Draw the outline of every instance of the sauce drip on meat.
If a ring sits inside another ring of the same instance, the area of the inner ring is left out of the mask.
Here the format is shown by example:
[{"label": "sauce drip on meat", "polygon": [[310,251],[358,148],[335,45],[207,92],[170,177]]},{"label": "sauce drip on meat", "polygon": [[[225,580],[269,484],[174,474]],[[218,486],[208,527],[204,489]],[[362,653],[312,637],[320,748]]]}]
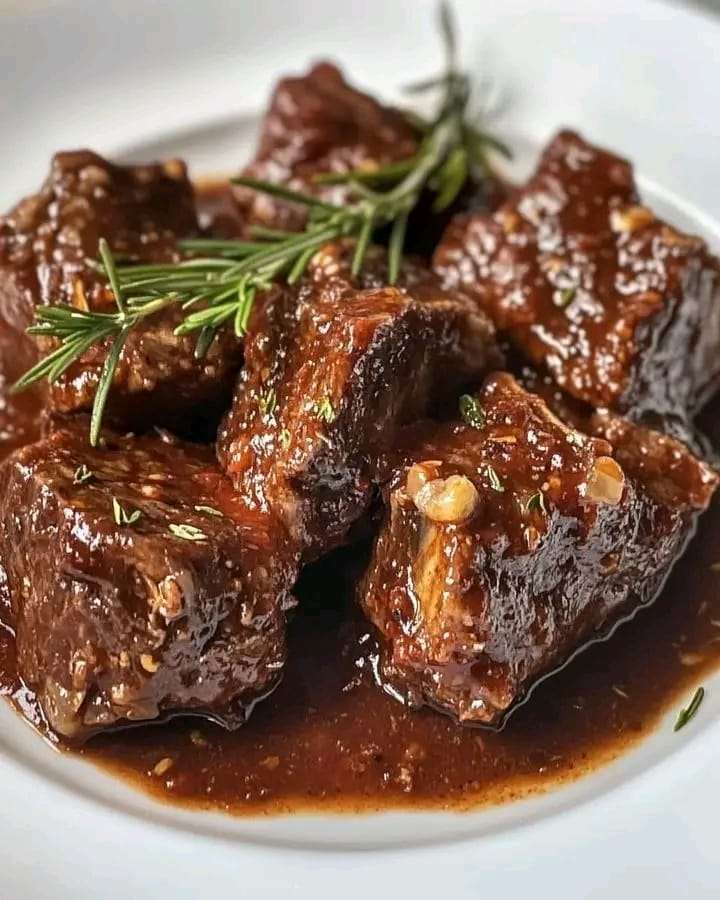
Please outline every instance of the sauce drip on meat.
[{"label": "sauce drip on meat", "polygon": [[[702,517],[698,533],[657,601],[619,629],[609,642],[595,645],[575,658],[563,671],[537,686],[530,702],[517,709],[502,732],[460,727],[436,712],[407,710],[374,686],[372,673],[375,644],[353,602],[352,589],[366,561],[365,549],[342,550],[304,572],[299,590],[300,604],[290,628],[288,662],[282,684],[272,696],[258,706],[247,725],[232,734],[199,719],[176,720],[162,725],[106,734],[73,751],[166,801],[242,814],[322,809],[339,811],[437,807],[462,808],[516,798],[572,780],[617,757],[651,731],[664,713],[686,703],[696,686],[720,663],[720,573],[710,569],[720,558],[720,501]],[[15,675],[12,636],[0,628],[0,688],[31,721],[42,727],[31,696]],[[3,457],[33,433],[34,406],[25,403],[0,408],[0,446]],[[224,210],[221,194],[205,191],[208,219]],[[0,360],[9,373],[11,340],[0,335]],[[703,426],[720,419],[720,402],[703,416]],[[720,428],[716,428],[715,445],[720,444]]]}]

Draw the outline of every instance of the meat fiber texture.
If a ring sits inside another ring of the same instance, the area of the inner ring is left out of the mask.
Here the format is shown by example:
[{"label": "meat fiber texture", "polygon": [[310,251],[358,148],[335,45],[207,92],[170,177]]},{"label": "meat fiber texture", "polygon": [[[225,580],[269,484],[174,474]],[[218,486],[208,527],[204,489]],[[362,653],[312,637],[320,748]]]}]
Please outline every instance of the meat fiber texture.
[{"label": "meat fiber texture", "polygon": [[465,400],[467,421],[419,424],[404,431],[394,452],[394,471],[386,491],[387,511],[366,578],[360,589],[360,604],[380,636],[380,676],[391,691],[413,705],[428,704],[467,723],[497,726],[539,679],[561,666],[578,649],[601,636],[656,596],[716,488],[717,475],[677,441],[606,413],[595,416],[592,436],[565,426],[536,395],[529,394],[505,373],[490,377],[469,405]]},{"label": "meat fiber texture", "polygon": [[278,287],[255,303],[245,347],[245,365],[238,380],[233,405],[218,434],[218,454],[222,466],[249,507],[277,515],[292,535],[306,561],[343,542],[371,501],[379,448],[390,442],[400,425],[424,414],[432,403],[486,372],[500,360],[491,324],[473,301],[459,293],[442,291],[432,273],[410,263],[396,288],[384,284],[385,258],[381,250],[372,249],[368,265],[358,283],[351,281],[347,269],[348,245],[328,246],[313,259],[308,277],[297,288]]},{"label": "meat fiber texture", "polygon": [[460,286],[473,292],[502,335],[506,335],[527,360],[547,370],[563,390],[594,407],[606,407],[638,418],[647,413],[685,418],[695,413],[717,388],[720,377],[720,267],[701,239],[683,234],[660,219],[641,202],[630,163],[592,145],[573,132],[561,132],[544,151],[535,175],[493,214],[471,214],[454,218],[434,256],[434,267],[447,287]]},{"label": "meat fiber texture", "polygon": [[210,449],[184,444],[166,436],[120,437],[107,432],[102,446],[92,450],[87,443],[87,421],[80,416],[39,442],[16,451],[0,468],[0,553],[4,605],[10,612],[8,625],[15,630],[19,674],[36,695],[52,730],[75,742],[110,727],[160,720],[179,713],[207,716],[232,729],[242,723],[255,702],[270,692],[281,677],[285,656],[285,618],[298,565],[281,530],[268,517],[237,506],[232,489],[219,470]]},{"label": "meat fiber texture", "polygon": [[[115,312],[116,306],[104,275],[97,267],[99,240],[104,237],[119,258],[151,263],[179,261],[177,240],[198,234],[193,191],[183,163],[174,159],[161,164],[117,166],[89,151],[57,153],[52,162],[50,172],[39,192],[23,200],[0,221],[0,299],[3,319],[20,333],[32,322],[36,308],[47,304],[64,305],[82,311]],[[161,424],[189,432],[195,418],[201,423],[216,421],[228,400],[234,375],[241,362],[241,345],[229,330],[222,331],[203,360],[195,359],[196,335],[177,336],[173,332],[185,313],[171,306],[146,319],[132,330],[124,347],[108,399],[108,420],[123,428]],[[66,413],[90,409],[112,338],[90,349],[50,387],[47,403],[51,412]],[[39,338],[40,349],[44,354],[55,347],[53,339]],[[37,351],[28,355],[30,364],[37,356]]]}]

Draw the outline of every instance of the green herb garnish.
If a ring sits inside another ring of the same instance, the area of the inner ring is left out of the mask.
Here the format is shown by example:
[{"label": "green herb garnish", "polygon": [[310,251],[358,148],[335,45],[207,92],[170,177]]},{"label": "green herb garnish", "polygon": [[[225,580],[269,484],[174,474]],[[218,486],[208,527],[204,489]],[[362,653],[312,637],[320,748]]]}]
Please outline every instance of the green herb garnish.
[{"label": "green herb garnish", "polygon": [[216,517],[224,517],[224,514],[218,509],[214,507],[207,505],[195,505],[194,507],[195,511]]},{"label": "green herb garnish", "polygon": [[505,489],[496,471],[492,465],[486,465],[486,474],[490,482],[490,486],[497,492],[504,492]]},{"label": "green herb garnish", "polygon": [[459,397],[459,411],[464,421],[470,426],[477,429],[482,429],[486,423],[486,416],[484,411],[477,398],[466,394]]},{"label": "green herb garnish", "polygon": [[334,421],[336,414],[331,401],[329,397],[326,396],[320,401],[314,404],[313,408],[318,418],[329,424]]},{"label": "green herb garnish", "polygon": [[696,714],[704,698],[705,694],[704,687],[700,686],[696,691],[687,707],[680,710],[673,729],[676,732],[680,730],[692,720]]},{"label": "green herb garnish", "polygon": [[179,241],[179,249],[189,257],[176,263],[116,265],[106,240],[100,243],[101,264],[116,302],[117,312],[82,311],[63,305],[38,307],[30,333],[58,339],[60,345],[31,369],[13,387],[18,391],[40,380],[55,381],[92,346],[111,340],[93,403],[90,433],[91,445],[98,442],[104,409],[126,339],[144,319],[171,305],[180,305],[185,317],[175,330],[178,335],[197,333],[196,356],[204,356],[221,326],[231,322],[238,337],[245,335],[255,295],[280,279],[293,284],[303,275],[313,255],[326,243],[343,238],[355,238],[352,274],[361,270],[368,248],[378,230],[389,228],[388,281],[394,284],[400,271],[408,216],[426,190],[435,194],[434,208],[437,212],[452,204],[473,165],[486,166],[488,149],[507,151],[503,144],[465,121],[470,94],[469,78],[457,68],[454,30],[448,5],[440,4],[440,26],[446,53],[445,74],[415,89],[438,89],[442,94],[437,113],[431,121],[417,120],[421,138],[416,154],[374,173],[348,172],[331,180],[348,185],[348,204],[340,206],[278,184],[245,177],[234,178],[234,183],[308,208],[308,221],[303,232],[293,233],[275,229],[254,228],[252,240],[237,241],[206,238]]},{"label": "green herb garnish", "polygon": [[184,524],[169,524],[169,530],[174,536],[185,540],[199,542],[207,540],[207,535],[200,529],[192,525],[183,523]]},{"label": "green herb garnish", "polygon": [[565,308],[572,302],[576,295],[577,291],[577,287],[570,287],[565,289],[559,289],[556,293],[554,299],[555,305],[561,308]]},{"label": "green herb garnish", "polygon": [[115,522],[118,526],[130,526],[139,520],[142,515],[141,510],[137,509],[129,513],[124,509],[117,499],[113,497],[112,502],[113,517]]},{"label": "green herb garnish", "polygon": [[528,500],[526,506],[528,512],[536,511],[546,513],[545,498],[542,491],[536,491]]},{"label": "green herb garnish", "polygon": [[94,473],[84,464],[83,464],[77,468],[74,474],[73,480],[73,484],[77,485],[81,485],[91,480],[95,477]]},{"label": "green herb garnish", "polygon": [[264,416],[269,416],[273,414],[277,406],[277,400],[275,388],[270,388],[262,394],[257,402],[261,413]]}]

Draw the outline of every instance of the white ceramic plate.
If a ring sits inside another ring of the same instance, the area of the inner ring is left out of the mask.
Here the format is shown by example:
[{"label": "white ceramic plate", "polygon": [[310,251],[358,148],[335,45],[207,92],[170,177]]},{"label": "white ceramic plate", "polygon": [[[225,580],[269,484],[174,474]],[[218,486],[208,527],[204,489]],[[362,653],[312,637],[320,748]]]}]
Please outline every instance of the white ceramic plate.
[{"label": "white ceramic plate", "polygon": [[[7,708],[0,708],[0,896],[2,900],[152,897],[384,897],[401,891],[414,899],[446,894],[457,900],[494,893],[508,900],[531,896],[566,898],[719,896],[720,856],[717,845],[716,808],[720,790],[720,679],[714,679],[700,716],[678,736],[667,722],[636,751],[584,781],[544,797],[474,814],[406,813],[340,818],[235,819],[160,806],[81,761],[56,755]],[[231,169],[245,158],[259,110],[277,73],[302,68],[309,59],[329,55],[341,61],[355,81],[392,97],[401,83],[432,73],[440,62],[432,3],[415,0],[292,0],[175,2],[139,0],[4,3],[0,1],[0,209],[38,186],[53,150],[88,145],[107,155],[138,159],[177,153],[189,159],[194,174]],[[645,191],[668,218],[720,242],[720,23],[663,2],[504,1],[501,5],[455,0],[467,64],[490,83],[496,130],[521,149],[520,168],[527,165],[534,148],[562,123],[570,125],[633,158],[642,174]]]}]

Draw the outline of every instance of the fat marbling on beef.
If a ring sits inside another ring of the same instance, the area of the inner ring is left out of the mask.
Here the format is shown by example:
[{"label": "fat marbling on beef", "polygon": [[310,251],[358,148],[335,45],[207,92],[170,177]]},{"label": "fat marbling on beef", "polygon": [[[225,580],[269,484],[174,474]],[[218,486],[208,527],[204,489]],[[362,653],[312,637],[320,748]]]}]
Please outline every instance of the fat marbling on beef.
[{"label": "fat marbling on beef", "polygon": [[461,286],[472,291],[498,327],[533,364],[546,367],[564,390],[587,403],[638,416],[645,411],[682,417],[696,412],[720,383],[720,267],[701,239],[685,235],[664,222],[641,202],[629,162],[593,146],[572,132],[561,132],[545,149],[535,175],[492,215],[472,214],[455,218],[434,255],[434,266],[448,286]]},{"label": "fat marbling on beef", "polygon": [[206,715],[230,728],[242,724],[252,706],[279,682],[285,658],[285,611],[293,604],[290,592],[297,574],[297,562],[280,527],[267,516],[238,505],[231,487],[218,468],[211,449],[178,442],[166,436],[122,437],[106,432],[102,447],[88,446],[86,419],[79,415],[55,430],[49,437],[16,451],[0,468],[0,550],[3,602],[16,637],[18,673],[35,693],[51,728],[68,739],[79,740],[108,727],[157,720],[177,713]]},{"label": "fat marbling on beef", "polygon": [[718,480],[714,472],[676,441],[606,413],[595,416],[592,437],[563,425],[537,396],[527,393],[509,374],[492,375],[473,399],[466,399],[466,422],[424,423],[405,430],[393,456],[387,498],[388,510],[360,596],[361,605],[380,635],[380,673],[385,684],[413,705],[429,704],[468,723],[497,725],[538,679],[562,665],[573,652],[655,597],[675,560],[682,553],[699,513],[707,507]]},{"label": "fat marbling on beef", "polygon": [[424,414],[431,404],[501,362],[491,323],[468,296],[442,290],[433,274],[412,262],[407,264],[397,287],[387,287],[385,252],[372,247],[363,274],[354,282],[348,274],[353,245],[344,243],[328,246],[314,257],[306,278],[297,287],[278,286],[256,302],[245,345],[245,364],[238,381],[233,404],[218,434],[218,451],[221,464],[250,508],[273,511],[286,525],[308,560],[344,541],[351,526],[364,513],[371,499],[376,455],[402,423]]},{"label": "fat marbling on beef", "polygon": [[[117,308],[103,273],[97,267],[99,239],[104,237],[117,257],[151,263],[179,260],[177,239],[195,235],[198,229],[193,191],[183,163],[174,159],[161,164],[117,166],[88,150],[55,154],[48,177],[38,193],[23,200],[0,220],[0,296],[4,321],[21,332],[31,323],[36,307],[57,303],[81,310],[112,312]],[[196,419],[213,421],[229,397],[234,374],[241,362],[241,346],[231,333],[222,332],[203,360],[195,359],[195,335],[178,337],[172,333],[185,313],[173,306],[144,320],[129,333],[108,399],[108,418],[120,426],[144,426],[157,423],[185,429]],[[48,402],[51,411],[65,413],[90,409],[111,339],[89,349],[63,376],[50,386]],[[44,354],[54,346],[46,339],[38,340]]]}]

